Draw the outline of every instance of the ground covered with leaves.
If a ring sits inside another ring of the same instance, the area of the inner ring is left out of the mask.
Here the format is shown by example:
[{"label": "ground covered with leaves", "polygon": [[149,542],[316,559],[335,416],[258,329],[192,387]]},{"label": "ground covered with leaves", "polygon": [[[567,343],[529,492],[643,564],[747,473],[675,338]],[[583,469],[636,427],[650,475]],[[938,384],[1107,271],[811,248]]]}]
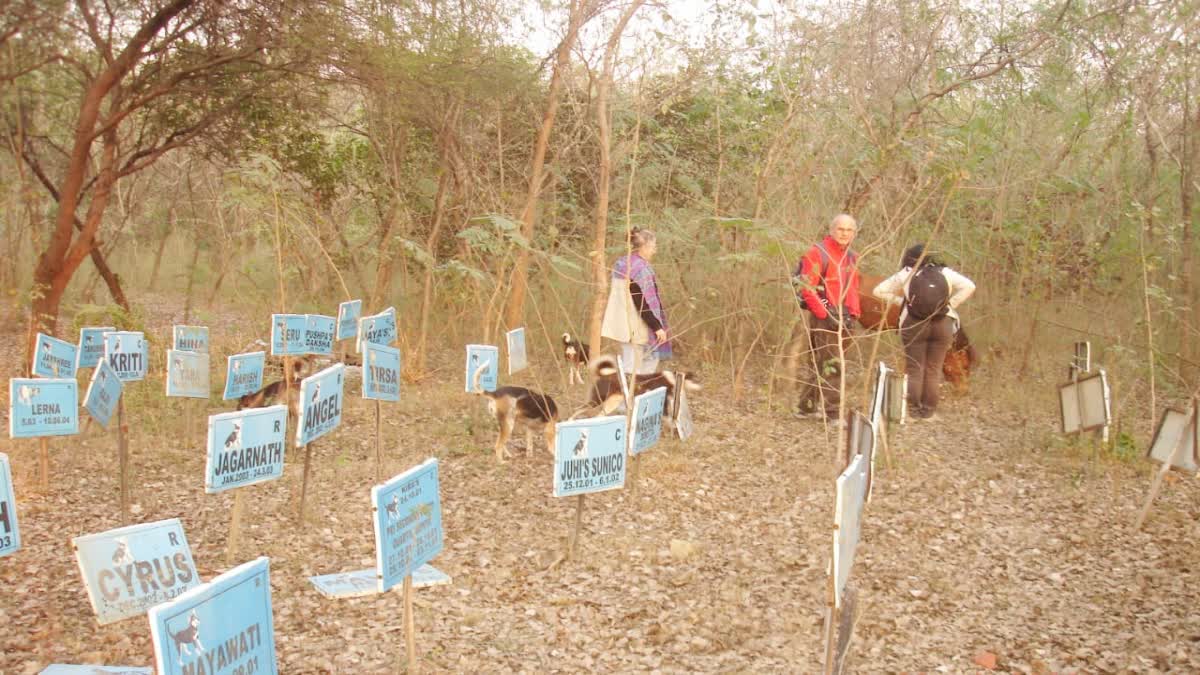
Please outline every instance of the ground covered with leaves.
[{"label": "ground covered with leaves", "polygon": [[[385,476],[393,475],[433,455],[440,459],[445,551],[433,561],[454,583],[416,592],[417,647],[426,672],[814,672],[822,666],[821,628],[834,510],[833,433],[818,422],[792,419],[755,393],[731,403],[724,373],[706,372],[707,389],[692,398],[698,435],[686,444],[666,440],[639,460],[624,489],[586,497],[579,559],[554,566],[573,523],[576,500],[552,497],[552,460],[537,437],[535,450],[498,466],[490,450],[494,432],[482,399],[462,392],[460,350],[437,354],[435,376],[403,388],[401,403],[384,407]],[[864,516],[862,540],[850,583],[859,590],[860,617],[848,661],[852,671],[919,671],[1139,672],[1200,670],[1198,487],[1192,478],[1169,480],[1144,531],[1131,528],[1149,484],[1149,465],[1057,440],[1052,406],[1009,405],[1001,387],[977,386],[969,396],[948,398],[936,421],[917,421],[892,431],[891,453],[880,458],[874,494]],[[342,427],[314,445],[314,469],[306,520],[296,522],[303,456],[291,449],[283,479],[247,488],[246,527],[237,560],[269,555],[278,659],[284,673],[372,673],[393,671],[404,650],[400,593],[341,600],[322,597],[308,581],[309,576],[362,569],[375,564],[368,491],[375,482],[374,409],[351,379]],[[152,666],[149,624],[143,617],[97,626],[70,545],[71,537],[120,527],[115,436],[94,426],[86,435],[52,441],[52,485],[48,493],[37,492],[35,441],[4,441],[13,462],[24,548],[0,562],[0,673],[36,673],[51,662]],[[163,400],[160,373],[130,389],[135,523],[180,517],[203,580],[222,572],[233,494],[204,494],[204,432],[197,403],[190,424],[183,403]],[[531,342],[535,370],[502,381],[541,385],[574,409],[585,395]],[[228,351],[241,350],[240,335],[214,358],[214,387]],[[16,352],[20,335],[4,334],[5,351]],[[233,409],[214,397],[207,414]],[[751,380],[751,392],[767,390],[761,377]],[[987,367],[977,383],[1001,372]]]}]

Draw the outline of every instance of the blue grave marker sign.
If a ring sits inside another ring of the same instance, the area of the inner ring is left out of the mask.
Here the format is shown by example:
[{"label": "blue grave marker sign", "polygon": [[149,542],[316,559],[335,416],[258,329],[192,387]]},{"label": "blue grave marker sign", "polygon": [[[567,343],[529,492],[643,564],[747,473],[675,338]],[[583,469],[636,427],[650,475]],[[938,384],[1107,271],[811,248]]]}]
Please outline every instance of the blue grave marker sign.
[{"label": "blue grave marker sign", "polygon": [[508,352],[508,374],[511,375],[524,369],[528,366],[526,346],[526,335],[525,328],[521,327],[507,332],[506,337]]},{"label": "blue grave marker sign", "polygon": [[626,470],[626,449],[625,428],[626,418],[622,416],[609,416],[557,423],[553,489],[555,497],[565,497],[622,488],[625,482]]},{"label": "blue grave marker sign", "polygon": [[144,380],[146,375],[148,366],[148,344],[142,332],[124,331],[116,331],[103,333],[105,359],[120,379],[125,382]]},{"label": "blue grave marker sign", "polygon": [[17,517],[15,492],[11,477],[10,461],[7,454],[0,453],[0,557],[6,556],[16,552],[20,547],[21,542]]},{"label": "blue grave marker sign", "polygon": [[223,399],[228,400],[235,399],[260,391],[263,386],[263,374],[265,366],[266,353],[262,351],[254,352],[228,356],[227,365],[226,384],[223,394]]},{"label": "blue grave marker sign", "polygon": [[38,333],[36,339],[32,371],[35,376],[50,378],[67,378],[74,377],[78,358],[78,345],[42,333]]},{"label": "blue grave marker sign", "polygon": [[376,547],[376,567],[378,574],[379,591],[386,591],[401,583],[405,577],[434,558],[443,549],[443,534],[440,501],[438,463],[436,458],[430,458],[421,464],[400,474],[381,485],[372,487],[371,493]]},{"label": "blue grave marker sign", "polygon": [[153,669],[149,667],[115,666],[58,664],[52,664],[40,672],[39,675],[153,675]]},{"label": "blue grave marker sign", "polygon": [[149,608],[177,597],[201,583],[180,519],[174,519],[130,526],[74,538],[72,542],[82,577],[99,624],[103,625],[144,614]]},{"label": "blue grave marker sign", "polygon": [[201,326],[173,325],[173,349],[181,351],[198,352],[209,352],[209,327]]},{"label": "blue grave marker sign", "polygon": [[238,675],[255,674],[278,675],[269,578],[269,558],[261,557],[253,561],[240,565],[185,593],[177,599],[152,607],[148,614],[155,655],[157,674],[162,675]]},{"label": "blue grave marker sign", "polygon": [[276,479],[283,475],[288,409],[285,404],[262,408],[256,408],[210,416],[208,423],[205,489],[207,493],[214,493]]},{"label": "blue grave marker sign", "polygon": [[305,334],[307,326],[307,315],[291,314],[271,314],[271,354],[275,356],[305,355]]},{"label": "blue grave marker sign", "polygon": [[78,398],[77,383],[75,379],[11,378],[9,390],[10,403],[9,426],[10,438],[31,438],[49,436],[72,435],[78,433]]},{"label": "blue grave marker sign", "polygon": [[399,349],[370,343],[366,343],[364,347],[363,379],[363,398],[395,402],[399,401],[399,382],[401,362]]},{"label": "blue grave marker sign", "polygon": [[113,416],[116,412],[123,387],[122,382],[105,360],[99,360],[96,365],[85,394],[84,406],[91,416],[103,427],[107,429]]},{"label": "blue grave marker sign", "polygon": [[116,331],[116,327],[83,327],[80,331],[80,338],[78,346],[78,355],[77,368],[93,368],[104,358],[104,346],[103,333]]},{"label": "blue grave marker sign", "polygon": [[466,346],[465,387],[466,392],[471,393],[475,391],[475,381],[476,373],[481,367],[486,366],[479,378],[479,388],[485,391],[494,391],[498,388],[499,358],[499,352],[498,347],[490,345],[480,345],[474,344]]},{"label": "blue grave marker sign", "polygon": [[313,314],[307,314],[306,319],[306,325],[304,339],[306,352],[312,354],[332,355],[337,323],[335,317]]},{"label": "blue grave marker sign", "polygon": [[353,300],[341,303],[338,310],[337,325],[337,332],[336,339],[339,340],[347,339],[356,337],[358,333],[358,323],[361,316],[362,308],[362,300]]},{"label": "blue grave marker sign", "polygon": [[390,307],[378,314],[361,318],[357,337],[356,350],[362,352],[362,343],[371,343],[389,346],[397,339],[397,332],[396,313],[394,307]]},{"label": "blue grave marker sign", "polygon": [[630,454],[635,456],[657,444],[661,437],[663,414],[665,406],[667,391],[666,387],[660,387],[635,397],[634,402],[634,412],[629,436],[630,446]]},{"label": "blue grave marker sign", "polygon": [[303,446],[330,432],[340,425],[343,405],[344,365],[340,363],[335,364],[301,381],[299,393],[299,401],[300,411],[296,436],[296,447]]},{"label": "blue grave marker sign", "polygon": [[173,350],[167,350],[166,397],[183,397],[207,399],[209,395],[209,368],[210,358],[208,352],[200,352]]}]

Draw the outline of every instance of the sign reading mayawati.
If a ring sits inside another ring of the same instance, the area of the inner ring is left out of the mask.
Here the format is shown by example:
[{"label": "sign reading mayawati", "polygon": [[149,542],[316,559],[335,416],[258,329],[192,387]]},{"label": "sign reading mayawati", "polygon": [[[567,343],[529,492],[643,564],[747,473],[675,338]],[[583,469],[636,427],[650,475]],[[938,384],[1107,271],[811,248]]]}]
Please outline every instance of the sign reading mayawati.
[{"label": "sign reading mayawati", "polygon": [[300,411],[296,436],[296,447],[301,447],[330,432],[340,425],[343,405],[344,365],[340,363],[335,364],[301,381],[299,395]]},{"label": "sign reading mayawati", "polygon": [[262,408],[257,408],[209,416],[205,489],[208,494],[275,479],[281,477],[284,469],[285,440],[288,411],[286,404]]},{"label": "sign reading mayawati", "polygon": [[556,438],[554,480],[554,497],[578,495],[620,488],[624,486],[626,470],[625,416],[607,416],[559,423],[556,428]]},{"label": "sign reading mayawati", "polygon": [[442,550],[443,540],[437,458],[432,458],[382,484],[371,489],[376,547],[376,566],[379,576],[379,591],[387,591],[437,555]]},{"label": "sign reading mayawati", "polygon": [[9,387],[10,407],[10,438],[28,438],[48,436],[71,435],[78,433],[78,387],[75,379],[11,378]]}]

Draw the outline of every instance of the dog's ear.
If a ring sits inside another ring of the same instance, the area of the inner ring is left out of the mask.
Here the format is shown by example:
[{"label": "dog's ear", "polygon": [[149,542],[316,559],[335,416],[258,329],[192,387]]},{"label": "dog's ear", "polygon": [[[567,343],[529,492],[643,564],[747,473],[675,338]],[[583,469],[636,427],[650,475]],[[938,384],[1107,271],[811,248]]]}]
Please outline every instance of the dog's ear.
[{"label": "dog's ear", "polygon": [[685,389],[692,391],[697,391],[702,389],[702,385],[697,381],[691,379],[689,375],[685,380]]}]

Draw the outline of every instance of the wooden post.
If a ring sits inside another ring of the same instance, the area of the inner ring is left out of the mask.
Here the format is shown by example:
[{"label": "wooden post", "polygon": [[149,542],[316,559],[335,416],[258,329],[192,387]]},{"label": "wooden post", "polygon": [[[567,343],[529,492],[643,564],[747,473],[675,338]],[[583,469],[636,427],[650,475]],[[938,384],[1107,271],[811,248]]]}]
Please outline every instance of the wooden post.
[{"label": "wooden post", "polygon": [[[836,571],[833,566],[831,556],[827,585],[827,605],[824,618],[824,626],[823,630],[825,645],[825,654],[823,664],[823,674],[832,675],[834,667],[834,660],[838,619],[838,613],[836,605]],[[838,529],[835,523],[834,530]]]},{"label": "wooden post", "polygon": [[575,518],[568,548],[568,559],[572,560],[576,559],[580,534],[585,495],[581,494],[577,496],[577,505]]},{"label": "wooden post", "polygon": [[130,512],[130,500],[128,474],[127,426],[124,419],[124,391],[118,401],[117,413],[118,421],[118,447],[120,503],[123,523],[129,523],[131,519]]},{"label": "wooden post", "polygon": [[40,488],[43,493],[48,492],[49,488],[49,438],[44,436],[39,438],[39,443],[40,449],[39,453],[40,475]]},{"label": "wooden post", "polygon": [[297,520],[298,524],[303,522],[307,489],[308,488],[310,471],[312,447],[315,442],[311,442],[305,445],[305,455],[301,494]]},{"label": "wooden post", "polygon": [[376,483],[382,482],[382,474],[383,448],[381,425],[381,400],[375,399],[375,420],[376,442]]},{"label": "wooden post", "polygon": [[244,506],[243,488],[235,490],[234,503],[232,509],[231,521],[225,557],[225,565],[232,565],[236,557],[240,540],[241,518]]},{"label": "wooden post", "polygon": [[404,616],[408,673],[417,673],[418,667],[415,640],[415,624],[413,606],[413,585],[412,574],[405,577],[403,584],[404,606]]}]

